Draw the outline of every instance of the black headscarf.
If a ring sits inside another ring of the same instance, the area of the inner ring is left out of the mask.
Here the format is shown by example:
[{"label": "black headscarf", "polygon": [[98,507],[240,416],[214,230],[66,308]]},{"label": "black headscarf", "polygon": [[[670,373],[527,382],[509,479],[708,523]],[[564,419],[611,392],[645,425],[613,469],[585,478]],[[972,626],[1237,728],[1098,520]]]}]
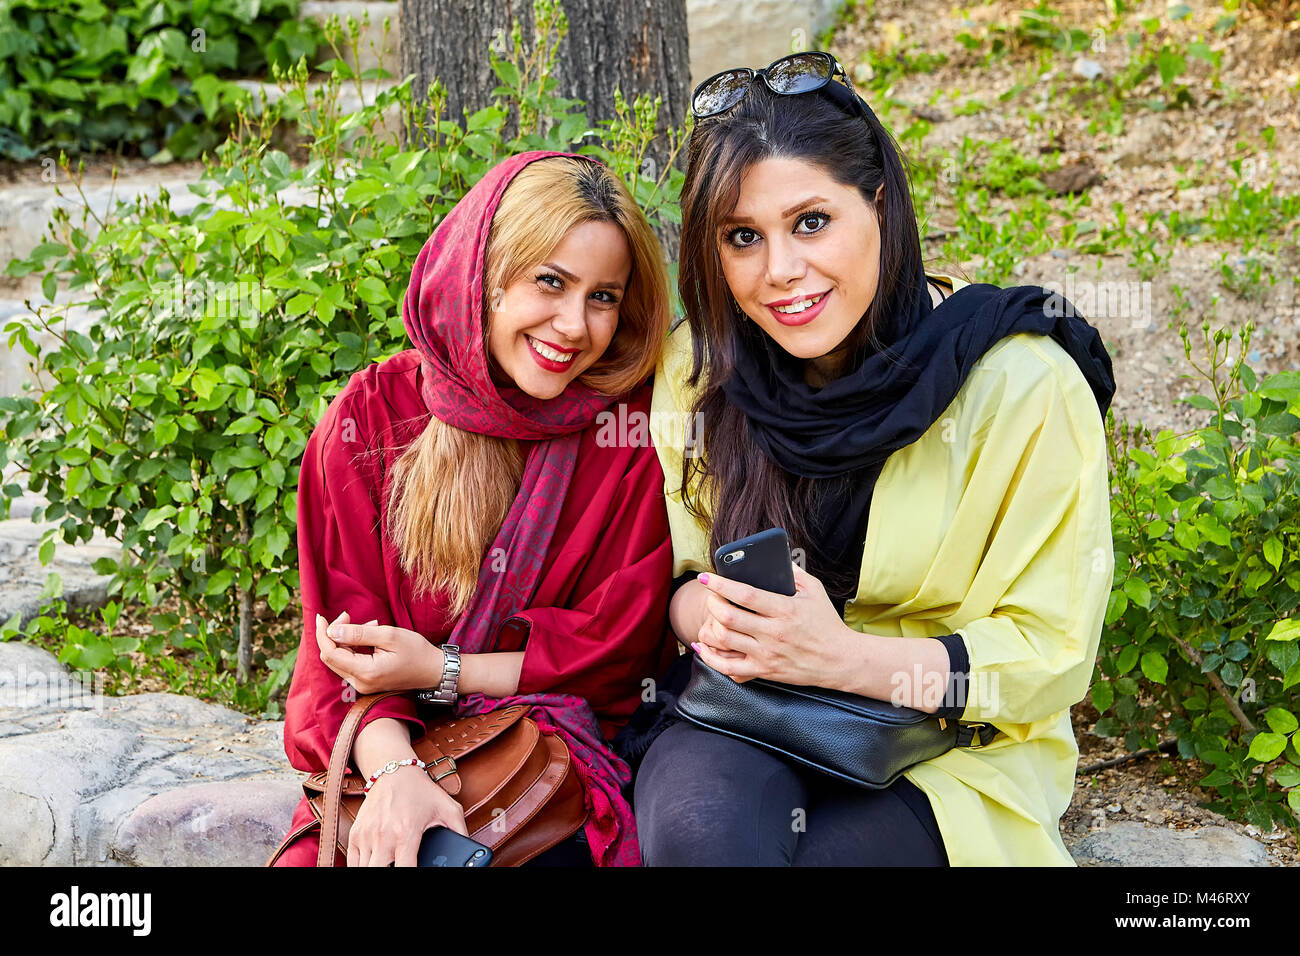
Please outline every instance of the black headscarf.
[{"label": "black headscarf", "polygon": [[923,271],[916,281],[921,291],[911,316],[890,316],[874,334],[881,347],[855,359],[844,374],[818,389],[804,382],[804,360],[791,356],[753,322],[745,322],[732,376],[723,387],[728,400],[746,414],[755,441],[770,459],[792,474],[821,479],[882,462],[893,452],[919,439],[951,404],[976,362],[1004,337],[1025,331],[1051,336],[1075,360],[1091,388],[1103,419],[1116,389],[1111,361],[1097,330],[1075,312],[1066,299],[1040,286],[1017,286],[1004,289],[984,282],[964,286],[935,307],[930,300]]},{"label": "black headscarf", "polygon": [[826,583],[828,592],[840,611],[854,592],[874,485],[889,455],[919,439],[952,403],[975,363],[1003,337],[1026,331],[1050,336],[1074,359],[1091,388],[1103,419],[1115,392],[1112,363],[1099,334],[1062,296],[1039,286],[999,287],[981,282],[965,286],[934,307],[922,271],[916,281],[921,292],[910,314],[889,316],[874,333],[876,347],[851,358],[847,371],[819,389],[804,382],[805,361],[791,356],[753,322],[742,323],[734,374],[723,387],[728,400],[745,413],[752,437],[764,454],[788,473],[816,479],[819,493],[810,518],[811,541],[791,543],[806,548],[806,570]]}]

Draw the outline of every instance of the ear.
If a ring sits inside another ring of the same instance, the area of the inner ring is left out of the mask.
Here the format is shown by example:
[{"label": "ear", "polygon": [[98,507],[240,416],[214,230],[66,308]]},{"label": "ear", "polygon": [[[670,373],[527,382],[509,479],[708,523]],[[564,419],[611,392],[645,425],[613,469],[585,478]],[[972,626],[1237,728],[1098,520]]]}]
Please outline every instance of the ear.
[{"label": "ear", "polygon": [[878,188],[875,195],[875,202],[878,206],[883,202],[884,190],[883,181]]}]

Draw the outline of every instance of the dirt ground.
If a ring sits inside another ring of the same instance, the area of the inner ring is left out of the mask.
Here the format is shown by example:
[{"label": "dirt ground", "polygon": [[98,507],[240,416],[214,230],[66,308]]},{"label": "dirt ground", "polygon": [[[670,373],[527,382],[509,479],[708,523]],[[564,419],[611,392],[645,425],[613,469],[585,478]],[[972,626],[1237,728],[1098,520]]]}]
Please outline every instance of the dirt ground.
[{"label": "dirt ground", "polygon": [[[1243,5],[1237,26],[1222,38],[1210,30],[1223,7],[1199,2],[1188,20],[1163,26],[1153,42],[1187,42],[1198,36],[1222,54],[1219,90],[1212,87],[1208,64],[1189,58],[1185,81],[1196,105],[1185,110],[1126,110],[1122,135],[1088,134],[1095,108],[1074,107],[1071,91],[1083,82],[1070,74],[1077,56],[1094,60],[1112,77],[1131,56],[1124,37],[1103,31],[1104,52],[1056,53],[1049,71],[1038,78],[1037,51],[1027,50],[986,66],[953,38],[964,30],[976,35],[991,24],[1014,24],[1027,3],[998,1],[965,9],[932,0],[878,0],[873,17],[860,17],[837,32],[830,48],[846,65],[859,62],[861,53],[898,37],[915,52],[945,53],[948,62],[898,79],[890,95],[933,123],[924,149],[953,148],[964,140],[1013,138],[1032,153],[1059,148],[1061,167],[1081,162],[1096,170],[1101,180],[1088,189],[1087,218],[1113,224],[1113,203],[1123,203],[1131,228],[1157,209],[1204,215],[1212,200],[1233,177],[1229,162],[1236,156],[1250,156],[1261,182],[1271,181],[1277,194],[1300,191],[1300,20],[1283,27]],[[1243,256],[1241,246],[1219,242],[1164,245],[1170,261],[1151,281],[1153,322],[1137,329],[1129,319],[1094,319],[1114,362],[1117,386],[1113,407],[1117,418],[1182,431],[1196,425],[1195,411],[1175,400],[1204,388],[1186,359],[1175,317],[1178,285],[1183,291],[1184,317],[1197,345],[1202,319],[1237,329],[1253,318],[1256,328],[1248,361],[1260,377],[1300,366],[1300,286],[1293,279],[1300,271],[1300,223],[1291,223],[1289,248],[1265,263],[1276,284],[1262,283],[1248,298],[1223,288],[1220,264]],[[1098,257],[1060,249],[1024,259],[1016,280],[1025,283],[1062,282],[1066,265],[1084,266],[1080,276],[1104,275],[1107,281],[1139,281],[1126,253]],[[1106,25],[1105,3],[1059,0],[1060,22],[1091,32]],[[1135,4],[1130,20],[1166,15],[1164,2]],[[948,227],[943,206],[955,197],[942,195],[930,223],[931,232]],[[1026,80],[1034,83],[1032,92],[999,104],[999,94]],[[954,107],[978,99],[992,106],[976,115],[954,115]],[[1272,146],[1263,149],[1258,132],[1269,125],[1275,130]],[[1236,152],[1237,140],[1252,141],[1257,148],[1251,153]],[[1141,89],[1155,92],[1160,80],[1152,78]],[[930,241],[926,255],[937,255],[939,242]],[[1195,177],[1196,185],[1175,185],[1185,177]]]}]

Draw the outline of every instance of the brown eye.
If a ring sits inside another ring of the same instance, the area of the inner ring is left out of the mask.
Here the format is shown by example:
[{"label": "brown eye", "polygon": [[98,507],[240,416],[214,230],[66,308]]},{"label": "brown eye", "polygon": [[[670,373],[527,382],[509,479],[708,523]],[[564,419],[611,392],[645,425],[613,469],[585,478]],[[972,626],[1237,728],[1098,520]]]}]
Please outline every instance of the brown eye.
[{"label": "brown eye", "polygon": [[829,217],[825,214],[820,212],[810,212],[801,216],[799,222],[800,226],[812,223],[808,228],[800,231],[807,233],[814,233],[819,231],[824,228],[829,221]]},{"label": "brown eye", "polygon": [[734,246],[741,248],[747,247],[757,241],[757,234],[754,230],[742,227],[731,231],[727,236],[727,241]]}]

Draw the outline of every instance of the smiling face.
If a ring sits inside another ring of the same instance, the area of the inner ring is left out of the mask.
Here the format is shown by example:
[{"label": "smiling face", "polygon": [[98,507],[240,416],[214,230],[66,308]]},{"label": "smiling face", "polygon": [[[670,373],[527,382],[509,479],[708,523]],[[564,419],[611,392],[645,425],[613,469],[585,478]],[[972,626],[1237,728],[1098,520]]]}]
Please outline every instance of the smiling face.
[{"label": "smiling face", "polygon": [[[863,316],[877,291],[881,239],[878,216],[856,188],[838,183],[822,168],[800,159],[770,158],[753,163],[742,178],[736,209],[722,221],[718,239],[719,256],[727,284],[741,310],[789,354],[807,360],[829,355],[842,343]],[[884,195],[882,183],[876,199]]]},{"label": "smiling face", "polygon": [[489,367],[494,381],[501,386],[512,383],[531,396],[545,400],[561,395],[567,385],[598,361],[617,331],[620,305],[630,277],[632,258],[626,237],[618,225],[604,221],[589,221],[572,227],[546,260],[526,270],[489,300],[490,324],[488,337]]}]

